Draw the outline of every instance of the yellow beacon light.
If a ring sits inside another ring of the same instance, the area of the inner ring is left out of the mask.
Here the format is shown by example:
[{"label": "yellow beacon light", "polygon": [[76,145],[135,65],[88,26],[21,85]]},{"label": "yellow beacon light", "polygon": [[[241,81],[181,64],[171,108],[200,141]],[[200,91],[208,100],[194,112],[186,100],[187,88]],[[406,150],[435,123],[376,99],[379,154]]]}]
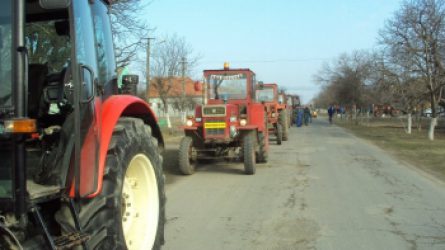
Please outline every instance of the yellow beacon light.
[{"label": "yellow beacon light", "polygon": [[224,62],[224,70],[228,70],[229,68],[229,63],[228,62]]}]

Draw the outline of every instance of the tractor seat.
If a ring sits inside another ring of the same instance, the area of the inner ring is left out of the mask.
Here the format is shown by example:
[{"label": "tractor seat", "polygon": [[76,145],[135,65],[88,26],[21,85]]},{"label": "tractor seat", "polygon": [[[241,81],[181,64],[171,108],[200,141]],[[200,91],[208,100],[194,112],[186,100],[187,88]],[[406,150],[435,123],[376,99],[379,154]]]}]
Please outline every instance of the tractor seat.
[{"label": "tractor seat", "polygon": [[63,99],[64,95],[64,84],[67,73],[68,67],[64,67],[62,71],[57,73],[51,74],[47,76],[47,80],[48,84],[47,85],[44,89],[44,101],[47,103],[61,103]]}]

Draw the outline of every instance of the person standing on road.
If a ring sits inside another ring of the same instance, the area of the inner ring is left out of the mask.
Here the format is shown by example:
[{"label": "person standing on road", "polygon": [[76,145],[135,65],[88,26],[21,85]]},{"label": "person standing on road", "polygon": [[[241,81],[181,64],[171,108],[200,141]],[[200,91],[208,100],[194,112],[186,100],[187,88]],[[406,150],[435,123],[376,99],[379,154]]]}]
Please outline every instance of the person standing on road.
[{"label": "person standing on road", "polygon": [[329,120],[330,124],[332,124],[332,117],[334,113],[334,108],[331,104],[328,108],[328,112]]},{"label": "person standing on road", "polygon": [[308,106],[305,106],[304,110],[303,113],[304,111],[303,117],[305,126],[308,126],[309,121],[311,118],[311,112]]},{"label": "person standing on road", "polygon": [[297,127],[301,127],[303,123],[303,109],[301,107],[297,107],[295,110],[295,118],[296,118],[295,122]]}]

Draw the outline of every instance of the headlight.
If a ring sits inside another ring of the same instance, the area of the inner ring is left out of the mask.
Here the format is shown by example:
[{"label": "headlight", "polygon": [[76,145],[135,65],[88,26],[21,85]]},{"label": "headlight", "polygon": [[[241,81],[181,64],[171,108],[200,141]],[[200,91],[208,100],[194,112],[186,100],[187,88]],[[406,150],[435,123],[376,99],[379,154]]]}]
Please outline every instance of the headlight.
[{"label": "headlight", "polygon": [[240,122],[241,127],[242,126],[246,126],[247,124],[247,120],[245,119],[241,119]]},{"label": "headlight", "polygon": [[195,122],[201,122],[202,120],[202,118],[201,117],[197,117],[195,120],[197,121]]},{"label": "headlight", "polygon": [[237,121],[237,117],[233,116],[231,117],[230,118],[230,122],[236,122]]},{"label": "headlight", "polygon": [[186,125],[190,127],[193,125],[193,121],[189,119],[186,121]]},{"label": "headlight", "polygon": [[276,117],[276,113],[272,113],[271,117],[272,115],[272,117]]}]

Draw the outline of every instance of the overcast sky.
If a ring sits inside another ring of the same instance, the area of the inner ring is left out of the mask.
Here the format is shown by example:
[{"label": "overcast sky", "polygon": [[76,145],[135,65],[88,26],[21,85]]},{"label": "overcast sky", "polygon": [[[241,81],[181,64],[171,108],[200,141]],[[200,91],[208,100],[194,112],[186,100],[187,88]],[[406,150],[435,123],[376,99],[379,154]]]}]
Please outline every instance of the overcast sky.
[{"label": "overcast sky", "polygon": [[231,67],[248,68],[257,73],[257,79],[266,82],[275,82],[292,93],[299,94],[305,103],[310,101],[318,92],[319,86],[313,81],[313,77],[319,70],[324,62],[330,62],[342,53],[357,50],[375,48],[377,43],[378,32],[384,25],[386,19],[390,18],[400,5],[399,0],[268,0],[226,0],[222,1],[204,0],[153,0],[147,7],[145,16],[150,26],[156,28],[155,37],[176,33],[184,38],[202,58],[195,70],[194,77],[198,79],[203,69],[221,69],[225,61],[229,62]]}]

